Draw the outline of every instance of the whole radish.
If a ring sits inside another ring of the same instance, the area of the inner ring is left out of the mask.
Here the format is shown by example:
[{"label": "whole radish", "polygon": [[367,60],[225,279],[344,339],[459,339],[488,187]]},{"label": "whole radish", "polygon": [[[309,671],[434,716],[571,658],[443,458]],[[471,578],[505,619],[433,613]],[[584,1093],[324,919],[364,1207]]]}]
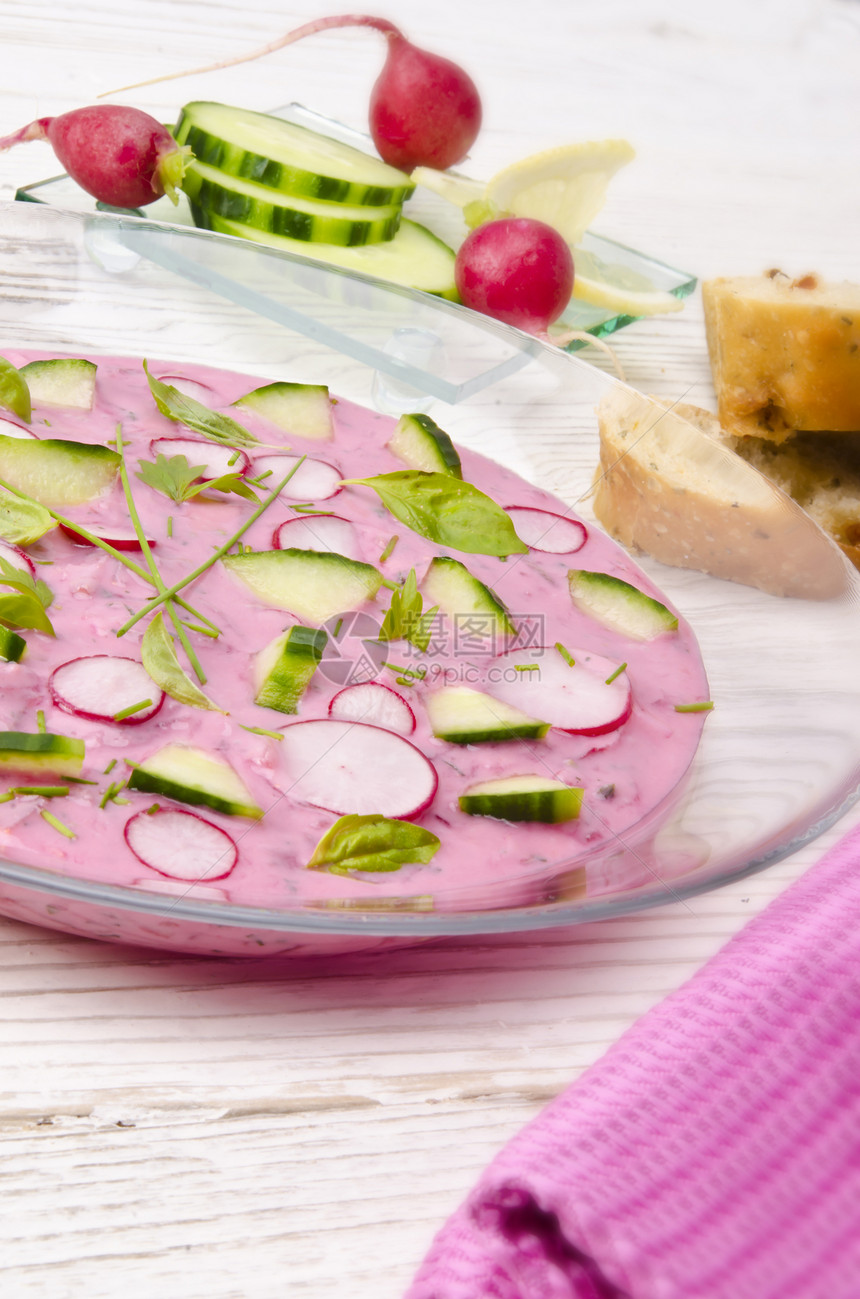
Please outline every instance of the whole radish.
[{"label": "whole radish", "polygon": [[318,19],[252,52],[187,72],[171,74],[124,88],[129,89],[183,76],[218,70],[272,53],[307,36],[327,30],[349,26],[368,26],[384,35],[389,45],[384,66],[371,92],[369,116],[371,134],[380,156],[389,164],[408,172],[420,165],[442,170],[464,160],[481,127],[481,100],[474,82],[463,69],[449,60],[420,49],[407,40],[401,31],[386,19],[354,14]]},{"label": "whole radish", "polygon": [[547,224],[531,218],[501,218],[482,225],[470,232],[458,252],[455,267],[456,286],[464,305],[537,336],[546,336],[549,325],[559,317],[570,301],[574,282],[574,264],[570,249],[560,234]]},{"label": "whole radish", "polygon": [[151,116],[135,108],[110,105],[96,105],[36,120],[20,130],[0,140],[0,152],[20,143],[36,140],[46,140],[72,179],[100,202],[113,207],[130,208],[143,206],[166,194],[176,203],[175,189],[181,182],[189,149],[178,146],[164,126]]}]

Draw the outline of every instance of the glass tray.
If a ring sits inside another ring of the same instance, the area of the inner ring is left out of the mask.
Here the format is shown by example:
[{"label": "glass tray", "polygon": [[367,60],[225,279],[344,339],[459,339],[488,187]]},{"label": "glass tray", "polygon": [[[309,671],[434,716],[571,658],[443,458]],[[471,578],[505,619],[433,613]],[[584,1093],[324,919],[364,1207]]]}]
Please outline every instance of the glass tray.
[{"label": "glass tray", "polygon": [[[760,869],[814,838],[856,800],[860,786],[860,692],[855,648],[860,636],[860,576],[822,534],[817,534],[823,564],[840,575],[841,595],[814,601],[787,599],[643,559],[640,565],[690,622],[699,640],[715,703],[682,795],[646,839],[558,864],[539,878],[506,878],[502,890],[455,889],[394,899],[382,887],[366,905],[309,904],[284,911],[152,894],[0,861],[0,913],[69,932],[175,950],[224,955],[322,954],[403,945],[446,934],[511,932],[580,923],[682,899]],[[590,521],[588,498],[598,454],[595,405],[616,381],[590,365],[450,302],[365,279],[229,237],[107,214],[71,214],[49,206],[0,205],[0,349],[40,348],[59,353],[119,354],[225,367],[258,378],[330,384],[336,394],[390,414],[421,405],[455,438],[559,496]],[[775,502],[802,526],[811,526],[799,509],[773,489]]]},{"label": "glass tray", "polygon": [[[180,193],[178,206],[163,198],[144,208],[127,212],[97,203],[65,174],[20,188],[14,196],[20,201],[46,204],[81,213],[104,211],[135,215],[143,220],[194,227],[186,197]],[[681,300],[692,293],[697,283],[696,277],[633,249],[589,231],[582,238],[582,247],[604,264],[647,279],[658,290],[668,292]],[[404,212],[410,219],[426,225],[452,247],[457,248],[465,236],[466,228],[458,209],[419,185]],[[634,321],[637,317],[616,313],[573,299],[558,323],[599,336],[607,336]],[[295,103],[272,110],[272,114],[333,137],[364,151],[374,150],[370,138]],[[575,339],[566,350],[575,351],[587,345]]]}]

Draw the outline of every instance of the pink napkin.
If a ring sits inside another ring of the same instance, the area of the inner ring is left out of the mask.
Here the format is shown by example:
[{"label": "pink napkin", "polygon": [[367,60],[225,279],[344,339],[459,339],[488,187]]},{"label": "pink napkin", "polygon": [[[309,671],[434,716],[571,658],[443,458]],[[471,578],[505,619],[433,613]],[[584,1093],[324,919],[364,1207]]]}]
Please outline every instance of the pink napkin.
[{"label": "pink napkin", "polygon": [[680,990],[641,1019],[614,1047],[501,1151],[467,1200],[438,1234],[406,1299],[860,1299],[860,827],[748,926]]}]

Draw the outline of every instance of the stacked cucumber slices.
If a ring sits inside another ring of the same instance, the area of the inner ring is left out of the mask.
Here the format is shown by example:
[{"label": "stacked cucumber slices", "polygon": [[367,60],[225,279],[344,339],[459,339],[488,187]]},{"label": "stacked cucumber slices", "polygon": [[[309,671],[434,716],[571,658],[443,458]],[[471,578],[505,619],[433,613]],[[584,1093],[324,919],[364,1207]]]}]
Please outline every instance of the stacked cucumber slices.
[{"label": "stacked cucumber slices", "polygon": [[196,225],[251,240],[446,297],[456,298],[453,251],[422,225],[402,219],[402,205],[415,189],[409,176],[373,156],[291,122],[268,115],[210,102],[195,102],[184,106],[174,134],[179,145],[189,145],[194,155],[182,183]]}]

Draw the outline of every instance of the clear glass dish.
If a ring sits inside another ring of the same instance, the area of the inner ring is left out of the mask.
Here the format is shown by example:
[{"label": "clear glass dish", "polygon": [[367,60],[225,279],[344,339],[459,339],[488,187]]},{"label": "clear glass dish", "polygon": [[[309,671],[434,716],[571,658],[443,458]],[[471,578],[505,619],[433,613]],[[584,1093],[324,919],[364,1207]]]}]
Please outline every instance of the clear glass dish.
[{"label": "clear glass dish", "polygon": [[[226,955],[321,954],[409,944],[437,935],[515,931],[591,921],[690,896],[766,866],[816,836],[856,800],[860,778],[860,689],[856,669],[860,577],[822,535],[822,558],[845,577],[841,596],[815,601],[776,598],[752,589],[642,559],[641,566],[688,619],[698,637],[716,703],[684,789],[659,823],[634,842],[550,867],[540,878],[505,879],[484,894],[465,885],[429,896],[386,897],[383,885],[367,905],[329,899],[287,911],[168,896],[0,861],[0,911],[12,917],[78,934],[183,951]],[[588,494],[598,455],[594,405],[616,381],[578,359],[447,302],[217,235],[107,214],[84,215],[10,202],[0,210],[0,263],[5,269],[0,311],[0,354],[15,346],[71,353],[126,354],[173,362],[217,365],[258,378],[328,383],[336,394],[389,414],[419,408],[430,412],[456,439],[553,492],[589,519]]]},{"label": "clear glass dish", "polygon": [[[582,239],[582,248],[623,281],[650,285],[655,289],[683,299],[694,291],[697,277],[589,230]],[[419,186],[408,203],[406,214],[410,219],[426,225],[452,247],[458,248],[465,235],[465,226],[458,210],[435,194]],[[63,175],[20,188],[15,195],[19,201],[47,204],[75,212],[118,211],[97,203],[68,176]],[[599,337],[607,336],[633,322],[636,318],[573,299],[558,322],[574,330],[584,331]],[[340,140],[361,150],[374,152],[370,138],[295,103],[272,109],[272,114]],[[144,220],[194,227],[185,195],[180,194],[177,206],[165,197],[130,214]],[[576,351],[587,345],[578,339],[568,344],[567,350]]]}]

